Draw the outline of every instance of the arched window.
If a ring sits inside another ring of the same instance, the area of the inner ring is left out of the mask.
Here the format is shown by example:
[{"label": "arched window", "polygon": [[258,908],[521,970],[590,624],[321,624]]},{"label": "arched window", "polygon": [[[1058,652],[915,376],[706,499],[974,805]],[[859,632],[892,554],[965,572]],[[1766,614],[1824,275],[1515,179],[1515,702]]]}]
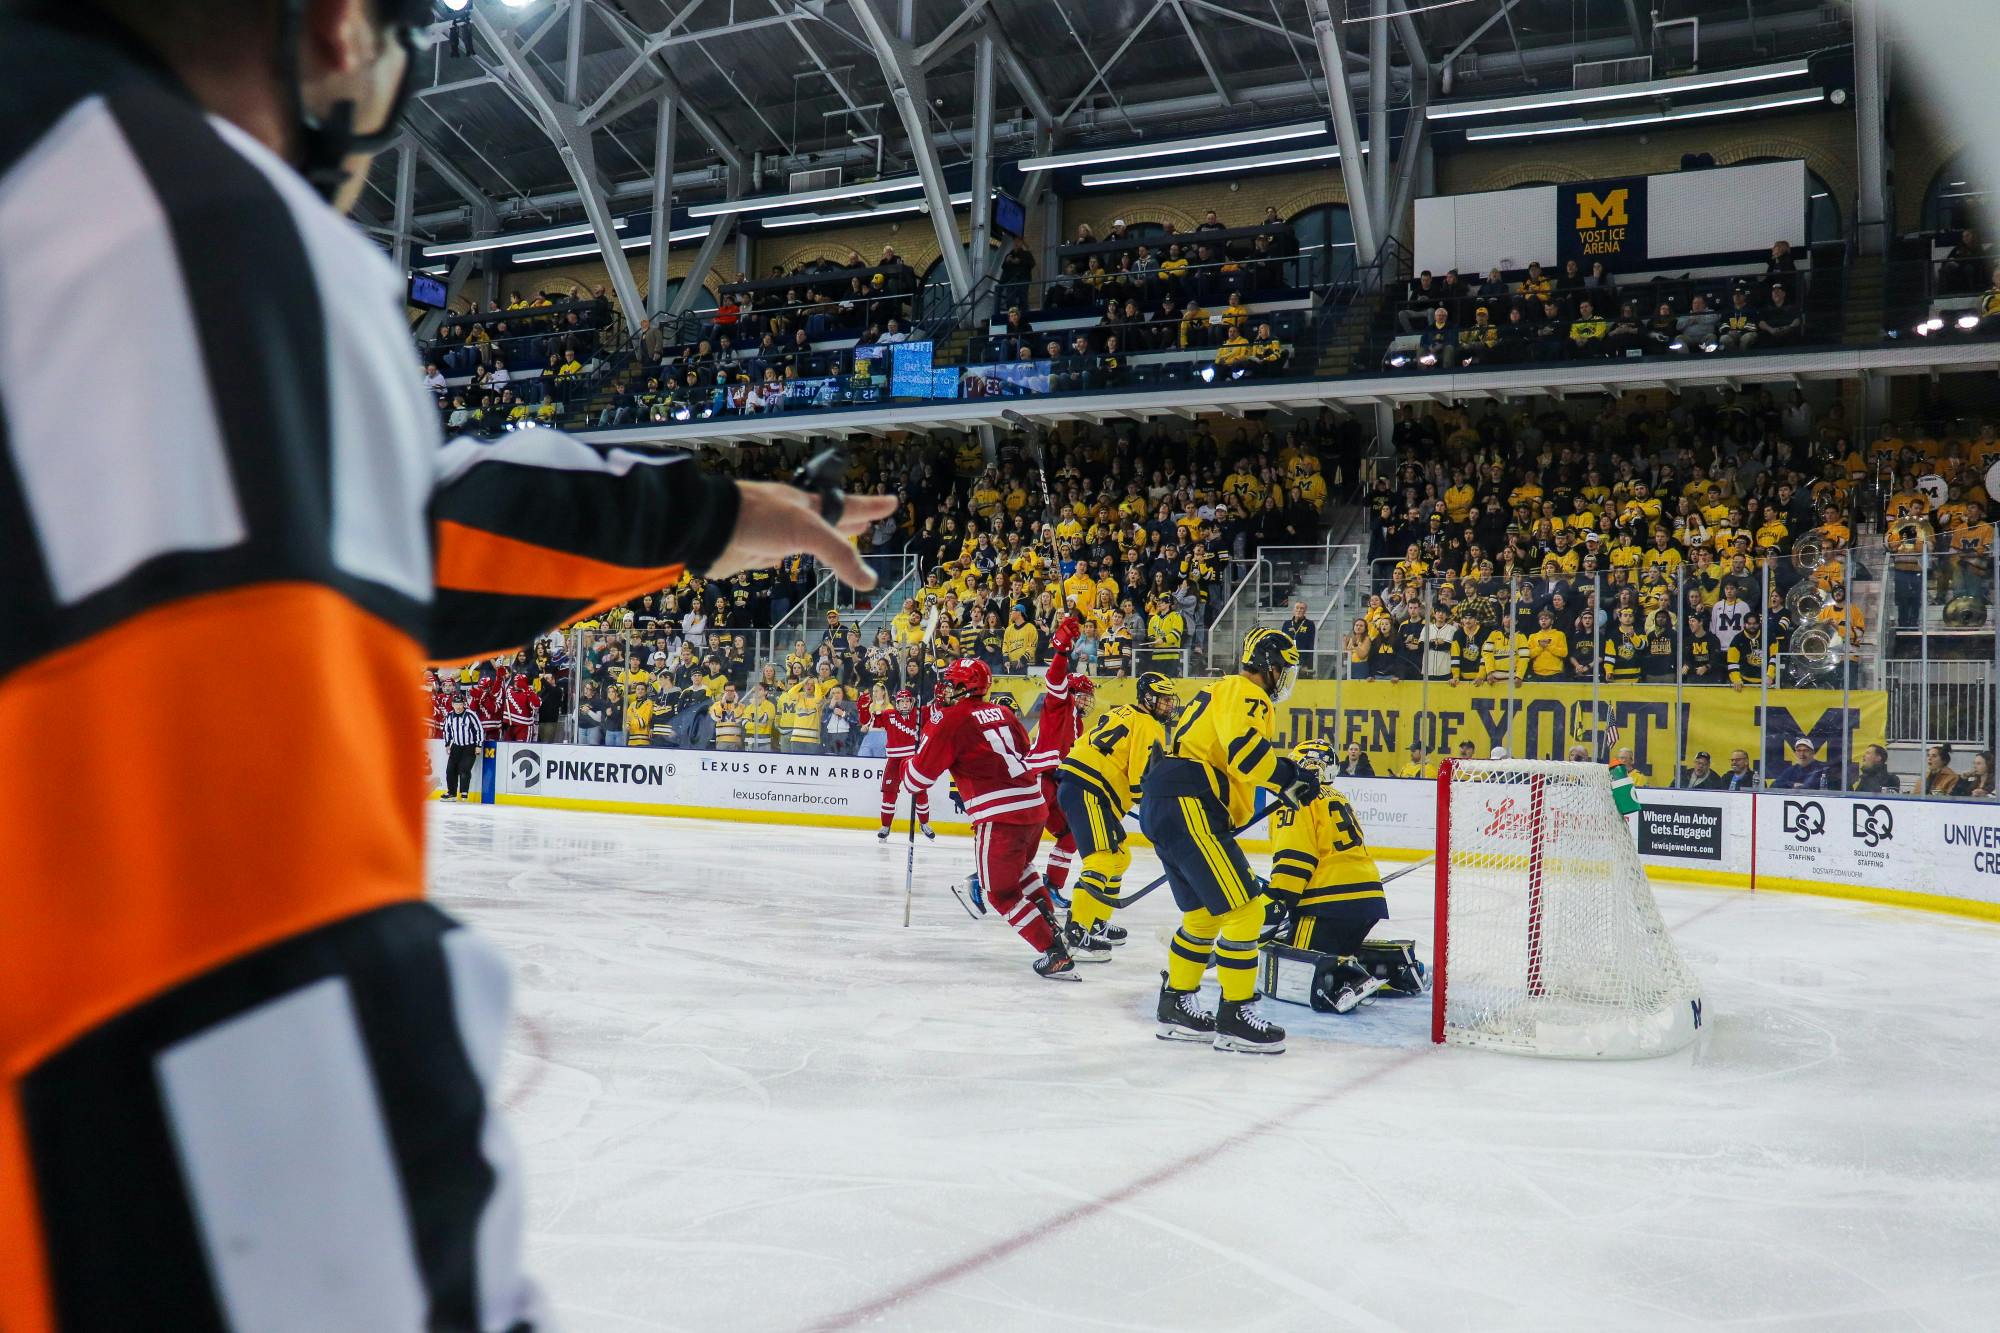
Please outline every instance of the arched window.
[{"label": "arched window", "polygon": [[1349,209],[1345,204],[1324,204],[1308,208],[1290,217],[1299,257],[1286,265],[1285,282],[1290,287],[1322,286],[1352,274],[1355,254],[1355,245]]},{"label": "arched window", "polygon": [[[689,307],[694,311],[713,311],[719,303],[713,288],[705,283]],[[648,303],[662,309],[673,302],[678,296],[685,282],[685,278],[675,277],[667,280],[665,287],[665,295],[663,301]]]},{"label": "arched window", "polygon": [[1166,235],[1165,224],[1155,221],[1129,223],[1127,229],[1133,238],[1147,240]]},{"label": "arched window", "polygon": [[1921,227],[1927,231],[1952,231],[1977,226],[1976,208],[1994,193],[1994,183],[1980,175],[1970,154],[1960,154],[1948,161],[1931,180],[1925,194],[1921,219]]}]

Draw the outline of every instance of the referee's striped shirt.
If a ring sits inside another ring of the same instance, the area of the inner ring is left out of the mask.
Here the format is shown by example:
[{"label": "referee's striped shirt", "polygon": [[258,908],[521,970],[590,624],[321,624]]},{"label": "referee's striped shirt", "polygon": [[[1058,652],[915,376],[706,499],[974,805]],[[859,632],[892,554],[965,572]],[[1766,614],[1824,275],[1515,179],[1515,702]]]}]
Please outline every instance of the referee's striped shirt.
[{"label": "referee's striped shirt", "polygon": [[459,712],[447,715],[442,721],[442,738],[448,746],[477,746],[483,744],[483,729],[479,719],[469,712]]},{"label": "referee's striped shirt", "polygon": [[[509,651],[556,624],[668,584],[715,559],[736,521],[737,490],[682,460],[595,448],[548,429],[446,445],[415,373],[400,273],[262,142],[205,109],[158,58],[86,4],[0,4],[0,772],[8,832],[0,933],[0,1328],[12,1333],[143,1328],[245,1331],[311,1323],[342,1329],[527,1329],[541,1321],[518,1260],[522,1201],[510,1137],[486,1103],[506,1022],[506,969],[478,939],[423,902],[424,870],[420,666]],[[177,733],[136,739],[122,717],[79,715],[72,701],[128,691],[135,666],[213,659],[218,649],[242,669],[189,673],[177,689]],[[95,788],[46,780],[46,755],[79,751],[118,772],[114,819]],[[244,687],[245,673],[286,682],[286,726],[271,728],[266,693]]]}]

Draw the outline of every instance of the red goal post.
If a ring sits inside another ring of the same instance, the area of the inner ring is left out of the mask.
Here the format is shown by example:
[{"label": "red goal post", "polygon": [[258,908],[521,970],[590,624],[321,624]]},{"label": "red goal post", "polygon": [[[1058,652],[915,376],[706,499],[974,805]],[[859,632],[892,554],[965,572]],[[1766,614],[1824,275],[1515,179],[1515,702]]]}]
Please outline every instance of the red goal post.
[{"label": "red goal post", "polygon": [[1552,1056],[1592,1059],[1655,1056],[1686,1046],[1701,1023],[1699,987],[1664,925],[1626,823],[1615,807],[1608,769],[1598,764],[1503,759],[1445,761],[1437,779],[1432,1041]]}]

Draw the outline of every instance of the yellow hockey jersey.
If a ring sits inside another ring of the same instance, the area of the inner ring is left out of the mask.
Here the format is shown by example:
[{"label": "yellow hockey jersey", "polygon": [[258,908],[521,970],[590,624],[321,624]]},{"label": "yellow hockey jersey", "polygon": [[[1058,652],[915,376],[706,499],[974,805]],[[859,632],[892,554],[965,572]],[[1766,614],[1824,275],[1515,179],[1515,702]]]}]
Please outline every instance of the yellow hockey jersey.
[{"label": "yellow hockey jersey", "polygon": [[1122,818],[1139,798],[1144,773],[1165,743],[1165,728],[1152,714],[1131,705],[1121,704],[1113,706],[1074,744],[1058,768],[1059,772],[1081,782],[1085,787],[1101,796]]},{"label": "yellow hockey jersey", "polygon": [[1250,678],[1236,673],[1197,693],[1182,712],[1169,742],[1168,753],[1204,765],[1212,793],[1227,808],[1232,825],[1244,824],[1252,812],[1256,787],[1274,788],[1279,754],[1272,742],[1275,734],[1275,711],[1269,695]]},{"label": "yellow hockey jersey", "polygon": [[1300,909],[1372,898],[1386,902],[1377,864],[1367,849],[1358,819],[1345,796],[1330,786],[1302,809],[1280,809],[1273,819],[1273,856],[1269,880],[1272,893]]}]

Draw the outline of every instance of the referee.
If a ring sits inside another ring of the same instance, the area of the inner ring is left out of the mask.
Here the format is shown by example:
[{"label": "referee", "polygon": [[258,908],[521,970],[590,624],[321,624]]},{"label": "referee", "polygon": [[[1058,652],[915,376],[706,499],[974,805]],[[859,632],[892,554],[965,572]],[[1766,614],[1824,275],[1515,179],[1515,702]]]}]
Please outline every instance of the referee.
[{"label": "referee", "polygon": [[447,747],[446,790],[442,800],[467,800],[472,769],[483,742],[483,729],[479,720],[465,710],[465,697],[456,693],[451,700],[451,713],[442,722],[442,738]]},{"label": "referee", "polygon": [[[521,1264],[522,1166],[490,1091],[508,1022],[509,971],[494,947],[425,900],[421,666],[490,657],[688,572],[718,580],[807,552],[857,588],[875,583],[850,540],[896,508],[893,497],[851,497],[836,524],[806,490],[709,474],[685,457],[599,449],[549,429],[447,443],[410,366],[404,274],[342,216],[362,189],[371,156],[392,142],[434,0],[0,0],[0,771],[7,853],[0,919],[0,1328],[7,1333],[472,1329],[544,1333],[544,1302]],[[210,656],[216,643],[288,690],[283,727],[242,673],[195,673],[176,695],[178,734],[152,737],[63,705],[123,686],[128,662]],[[39,779],[39,756],[60,751],[120,776],[115,820],[95,792]],[[100,342],[72,331],[115,327],[148,353],[107,380]]]}]

